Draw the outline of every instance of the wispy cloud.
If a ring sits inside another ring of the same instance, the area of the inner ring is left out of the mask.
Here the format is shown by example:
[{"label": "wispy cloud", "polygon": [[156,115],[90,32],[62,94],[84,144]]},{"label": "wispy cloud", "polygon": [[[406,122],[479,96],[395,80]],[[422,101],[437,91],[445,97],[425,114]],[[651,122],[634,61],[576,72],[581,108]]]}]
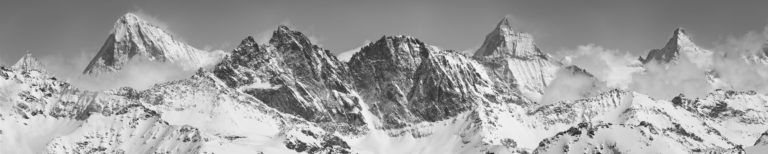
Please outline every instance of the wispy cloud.
[{"label": "wispy cloud", "polygon": [[768,78],[768,65],[762,63],[758,61],[751,60],[758,60],[761,55],[765,56],[765,48],[768,41],[768,25],[760,31],[750,31],[741,36],[729,36],[723,43],[716,43],[715,50],[718,54],[714,58],[714,64],[713,69],[722,82],[717,84],[717,88],[740,90],[754,90],[763,93],[768,93],[768,81],[764,80]]},{"label": "wispy cloud", "polygon": [[169,26],[169,24],[158,19],[158,17],[156,16],[151,15],[147,13],[142,9],[136,6],[131,10],[128,12],[131,13],[137,16],[147,22],[162,29],[167,31]]},{"label": "wispy cloud", "polygon": [[582,68],[589,72],[602,81],[606,82],[607,86],[615,88],[626,89],[632,80],[632,74],[643,69],[639,67],[638,68],[639,62],[636,57],[628,52],[623,51],[606,49],[600,46],[597,46],[593,44],[579,46],[573,50],[558,51],[559,54],[564,54],[564,62],[568,65],[574,65]]},{"label": "wispy cloud", "polygon": [[676,62],[665,64],[653,62],[643,65],[638,61],[636,56],[624,51],[606,49],[600,46],[590,44],[577,47],[577,49],[561,51],[557,54],[566,55],[563,59],[563,63],[581,67],[592,74],[601,81],[606,83],[607,87],[612,88],[636,91],[658,99],[669,99],[680,94],[684,94],[688,96],[699,97],[704,96],[714,88],[709,84],[705,73],[708,72],[698,67],[687,59],[683,58]]},{"label": "wispy cloud", "polygon": [[347,62],[351,59],[354,54],[359,52],[362,48],[368,45],[368,44],[372,42],[369,40],[365,40],[367,41],[364,41],[363,45],[360,46],[349,50],[337,53],[336,56],[340,61]]},{"label": "wispy cloud", "polygon": [[569,69],[561,68],[557,73],[555,77],[545,89],[542,97],[541,104],[548,104],[555,103],[561,101],[571,100],[575,100],[584,98],[598,94],[605,89],[604,83],[598,80],[583,73],[579,72],[575,72]]},{"label": "wispy cloud", "polygon": [[642,72],[633,73],[633,79],[630,85],[630,89],[650,96],[659,99],[670,99],[680,94],[683,94],[690,97],[703,97],[714,89],[709,83],[706,74],[706,70],[701,69],[695,64],[686,58],[679,58],[676,62],[665,64],[658,63],[653,61],[645,65],[646,70]]}]

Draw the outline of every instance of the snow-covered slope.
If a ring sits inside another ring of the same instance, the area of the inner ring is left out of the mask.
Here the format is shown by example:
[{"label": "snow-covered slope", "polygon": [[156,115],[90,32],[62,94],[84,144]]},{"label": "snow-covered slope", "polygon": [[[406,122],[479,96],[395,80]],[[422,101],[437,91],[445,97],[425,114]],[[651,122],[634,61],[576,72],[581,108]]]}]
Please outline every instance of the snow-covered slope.
[{"label": "snow-covered slope", "polygon": [[145,91],[136,91],[130,88],[124,88],[102,92],[93,92],[80,90],[36,70],[30,71],[3,67],[0,71],[3,91],[0,107],[0,146],[3,153],[35,153],[39,152],[60,153],[87,153],[94,152],[117,153],[166,153],[245,153],[291,153],[295,152],[332,153],[348,151],[349,146],[337,136],[328,133],[314,124],[277,111],[251,96],[228,87],[211,73],[200,72],[192,78],[158,85]]},{"label": "snow-covered slope", "polygon": [[162,29],[142,19],[136,15],[128,12],[117,20],[111,33],[99,51],[84,70],[83,74],[97,75],[101,73],[107,73],[121,70],[123,66],[132,61],[138,61],[145,60],[161,62],[171,62],[179,64],[183,68],[193,70],[205,65],[208,53],[195,48],[184,43],[178,40]]},{"label": "snow-covered slope", "polygon": [[[768,114],[768,104],[765,96],[747,92],[724,91],[720,90],[702,99],[687,99],[683,97],[677,97],[671,101],[659,100],[654,100],[642,94],[633,93],[618,105],[614,107],[589,106],[584,110],[577,108],[555,113],[557,115],[571,111],[598,113],[596,117],[587,117],[583,119],[590,119],[579,125],[545,140],[538,147],[537,152],[562,152],[581,153],[585,150],[589,153],[605,150],[616,151],[623,153],[677,153],[710,152],[721,153],[731,151],[740,151],[741,147],[752,146],[764,130],[768,128],[765,121]],[[628,137],[616,134],[626,134],[634,137]],[[600,108],[604,111],[594,111]],[[607,134],[601,136],[601,132]]]}]

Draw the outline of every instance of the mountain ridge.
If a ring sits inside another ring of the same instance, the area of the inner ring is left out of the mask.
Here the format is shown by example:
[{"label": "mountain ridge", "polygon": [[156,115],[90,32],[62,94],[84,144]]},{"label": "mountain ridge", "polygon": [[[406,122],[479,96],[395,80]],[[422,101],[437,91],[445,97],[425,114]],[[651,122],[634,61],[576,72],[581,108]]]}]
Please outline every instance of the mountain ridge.
[{"label": "mountain ridge", "polygon": [[[759,93],[718,90],[703,98],[677,97],[671,100],[658,100],[637,92],[618,89],[607,90],[586,98],[541,104],[539,98],[559,70],[594,78],[587,70],[551,61],[548,55],[538,49],[529,34],[513,31],[509,17],[501,20],[487,37],[480,51],[471,57],[452,50],[440,50],[410,36],[385,36],[362,47],[349,62],[342,62],[329,51],[313,43],[304,33],[279,24],[268,43],[258,44],[252,36],[245,37],[236,48],[213,67],[200,69],[190,78],[160,83],[144,90],[138,90],[128,87],[104,91],[82,90],[42,73],[29,73],[20,68],[35,61],[31,55],[20,60],[24,66],[0,69],[0,86],[8,82],[21,87],[7,95],[7,104],[0,104],[0,147],[10,147],[7,141],[26,140],[44,140],[44,145],[29,144],[28,150],[43,149],[51,153],[124,152],[155,153],[375,153],[379,152],[468,153],[577,153],[611,152],[628,153],[660,152],[683,153],[706,152],[724,153],[745,151],[744,147],[760,143],[768,127],[768,96]],[[681,29],[677,29],[662,53],[675,55],[693,49],[698,50]],[[40,136],[27,138],[20,136],[27,130],[39,131]],[[665,149],[653,149],[661,145],[673,145]],[[8,148],[0,148],[0,152],[14,153]]]}]

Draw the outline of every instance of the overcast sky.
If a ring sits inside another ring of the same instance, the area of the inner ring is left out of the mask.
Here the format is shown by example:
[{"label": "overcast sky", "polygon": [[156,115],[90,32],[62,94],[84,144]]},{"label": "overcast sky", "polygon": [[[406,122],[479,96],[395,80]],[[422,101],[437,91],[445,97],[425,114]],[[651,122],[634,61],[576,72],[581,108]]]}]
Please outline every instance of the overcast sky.
[{"label": "overcast sky", "polygon": [[427,43],[446,49],[464,50],[478,47],[488,32],[506,15],[513,15],[516,28],[533,34],[538,45],[548,53],[592,43],[608,48],[644,55],[649,49],[662,47],[676,27],[684,27],[696,43],[704,47],[711,47],[715,42],[722,41],[728,36],[742,35],[747,32],[762,30],[768,20],[768,1],[692,1],[674,0],[614,1],[539,0],[533,1],[493,0],[460,0],[452,1],[428,0],[322,0],[294,1],[290,0],[270,1],[225,1],[165,0],[157,1],[67,0],[38,1],[26,0],[2,0],[0,4],[0,62],[8,64],[22,56],[27,50],[38,57],[66,54],[95,54],[103,43],[117,18],[127,12],[137,11],[154,17],[177,37],[196,47],[203,49],[220,49],[228,51],[247,35],[265,38],[280,24],[288,24],[314,37],[321,46],[334,52],[341,52],[361,46],[365,40],[375,40],[384,35],[404,34],[416,37]]}]

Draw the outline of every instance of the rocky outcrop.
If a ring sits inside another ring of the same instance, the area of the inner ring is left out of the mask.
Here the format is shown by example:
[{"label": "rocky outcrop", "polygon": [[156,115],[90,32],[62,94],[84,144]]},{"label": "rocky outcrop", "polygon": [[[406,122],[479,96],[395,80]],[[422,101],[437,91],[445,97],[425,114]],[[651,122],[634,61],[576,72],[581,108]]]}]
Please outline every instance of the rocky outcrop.
[{"label": "rocky outcrop", "polygon": [[434,53],[423,52],[424,59],[414,75],[414,85],[411,91],[408,95],[409,105],[409,109],[417,116],[427,121],[435,121],[453,117],[483,102],[489,103],[493,93],[490,81],[480,65],[468,58],[455,51],[443,51]]},{"label": "rocky outcrop", "polygon": [[414,75],[424,59],[422,54],[435,52],[425,44],[414,37],[402,36],[384,36],[377,41],[362,47],[358,53],[354,54],[348,64],[353,79],[357,90],[366,102],[370,104],[372,112],[385,122],[384,127],[401,127],[411,122],[418,120],[410,111],[407,106],[409,103],[407,96],[414,84]]},{"label": "rocky outcrop", "polygon": [[291,30],[285,26],[280,26],[274,32],[269,44],[260,47],[251,36],[243,40],[233,53],[216,66],[213,72],[229,86],[249,94],[261,100],[268,105],[286,113],[293,114],[313,122],[342,122],[354,127],[364,125],[361,113],[361,100],[352,90],[352,86],[350,82],[346,64],[340,62],[327,51],[311,43],[307,37],[300,32]]}]

